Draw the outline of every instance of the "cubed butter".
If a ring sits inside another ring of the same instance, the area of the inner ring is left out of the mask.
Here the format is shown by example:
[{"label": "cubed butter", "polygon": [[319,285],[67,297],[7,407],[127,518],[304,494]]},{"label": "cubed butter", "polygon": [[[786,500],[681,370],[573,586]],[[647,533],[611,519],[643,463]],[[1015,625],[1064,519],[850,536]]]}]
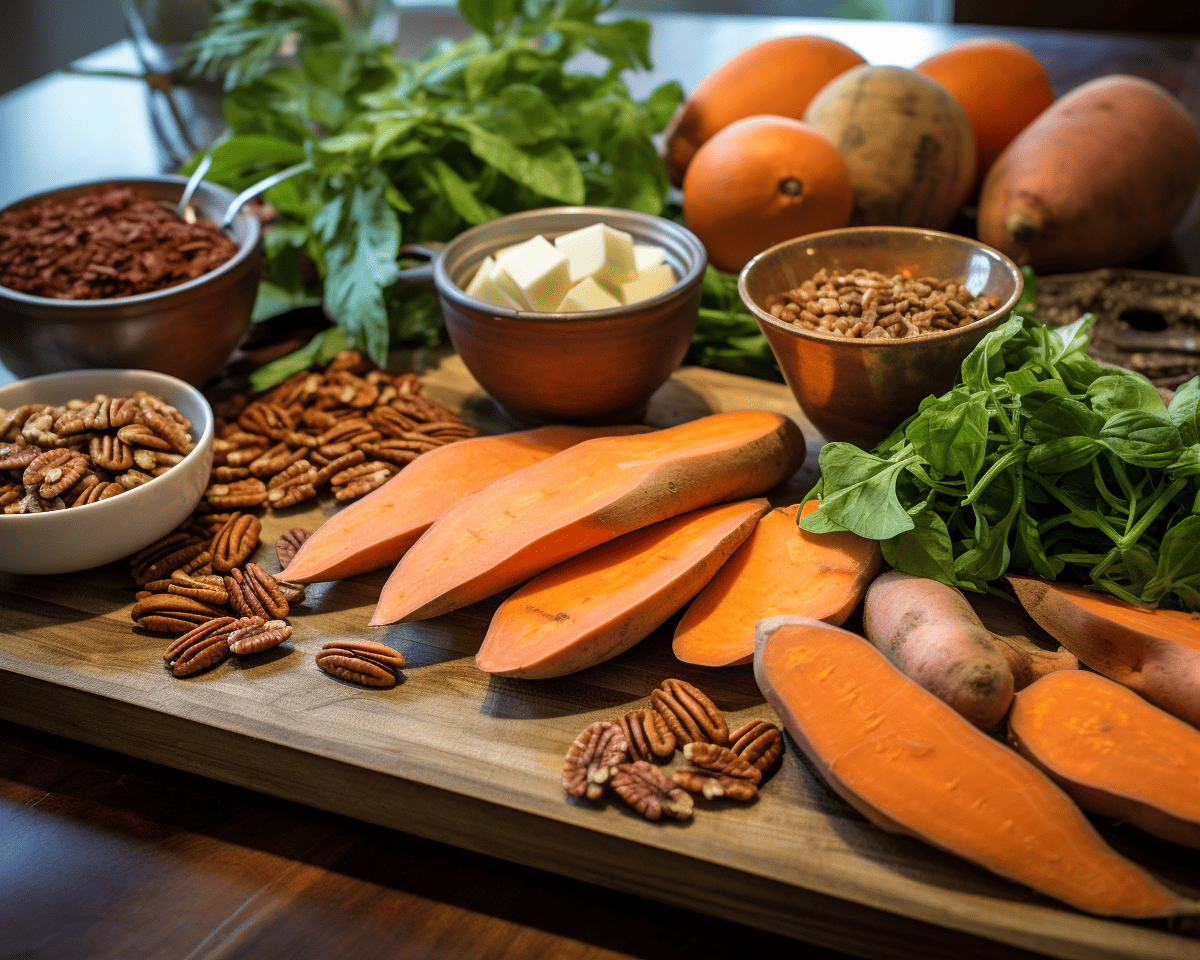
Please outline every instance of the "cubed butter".
[{"label": "cubed butter", "polygon": [[639,273],[664,262],[665,258],[665,252],[662,247],[650,244],[634,243],[633,248],[636,268]]},{"label": "cubed butter", "polygon": [[568,257],[542,236],[536,236],[507,250],[497,259],[494,275],[497,281],[514,299],[527,301],[530,309],[542,312],[554,312],[572,286]]},{"label": "cubed butter", "polygon": [[571,283],[576,284],[589,277],[615,289],[621,285],[634,279],[637,274],[637,268],[634,257],[632,236],[626,232],[614,229],[603,223],[598,223],[559,236],[554,241],[556,248],[566,255],[570,262]]},{"label": "cubed butter", "polygon": [[497,280],[495,276],[496,263],[491,257],[487,257],[481,264],[465,291],[469,295],[492,305],[514,310],[529,309],[512,297]]},{"label": "cubed butter", "polygon": [[621,301],[607,288],[591,277],[587,277],[574,286],[567,294],[559,308],[559,312],[581,312],[611,308],[621,305]]},{"label": "cubed butter", "polygon": [[621,293],[626,304],[650,298],[671,288],[676,282],[676,277],[670,264],[662,263],[639,273],[636,279],[621,285]]}]

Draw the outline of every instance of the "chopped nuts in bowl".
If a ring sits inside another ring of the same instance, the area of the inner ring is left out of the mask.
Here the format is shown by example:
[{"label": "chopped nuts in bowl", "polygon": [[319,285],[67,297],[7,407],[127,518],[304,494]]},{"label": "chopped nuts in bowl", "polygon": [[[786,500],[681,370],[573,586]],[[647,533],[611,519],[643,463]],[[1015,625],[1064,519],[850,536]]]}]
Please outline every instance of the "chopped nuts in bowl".
[{"label": "chopped nuts in bowl", "polygon": [[[146,370],[95,369],[59,373],[26,379],[0,388],[0,464],[13,464],[0,470],[0,482],[11,507],[27,498],[29,512],[0,512],[0,571],[21,574],[58,574],[76,572],[126,558],[168,533],[189,516],[203,495],[211,470],[214,429],[213,410],[198,390],[173,376]],[[155,400],[135,404],[139,413],[130,411],[124,437],[84,424],[73,424],[78,410],[97,397],[140,399],[140,392]],[[96,496],[90,503],[75,474],[80,468],[97,473],[102,481],[90,485]],[[20,465],[27,444],[38,448],[43,460]],[[29,415],[20,411],[27,405],[52,405],[56,409]],[[32,463],[35,488],[23,481]]]}]

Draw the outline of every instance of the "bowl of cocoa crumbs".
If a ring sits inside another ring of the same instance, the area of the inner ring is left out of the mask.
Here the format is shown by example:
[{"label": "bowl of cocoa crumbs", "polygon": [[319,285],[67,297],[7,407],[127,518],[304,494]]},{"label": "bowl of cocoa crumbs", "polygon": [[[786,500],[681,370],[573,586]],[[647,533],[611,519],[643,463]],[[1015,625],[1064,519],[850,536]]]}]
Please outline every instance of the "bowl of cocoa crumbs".
[{"label": "bowl of cocoa crumbs", "polygon": [[962,362],[978,342],[1016,306],[1023,289],[1023,277],[1014,263],[1003,254],[971,238],[923,228],[866,225],[805,235],[770,247],[747,263],[739,277],[739,294],[756,319],[799,406],[827,440],[848,441],[869,449],[917,410],[923,398],[950,390]]},{"label": "bowl of cocoa crumbs", "polygon": [[198,386],[212,378],[229,360],[249,326],[259,279],[262,228],[253,212],[243,207],[226,232],[219,225],[235,194],[218,184],[202,183],[192,199],[189,218],[174,212],[187,180],[181,176],[167,175],[85,183],[49,191],[17,202],[0,211],[0,361],[20,378],[83,368],[137,368],[163,372]]}]

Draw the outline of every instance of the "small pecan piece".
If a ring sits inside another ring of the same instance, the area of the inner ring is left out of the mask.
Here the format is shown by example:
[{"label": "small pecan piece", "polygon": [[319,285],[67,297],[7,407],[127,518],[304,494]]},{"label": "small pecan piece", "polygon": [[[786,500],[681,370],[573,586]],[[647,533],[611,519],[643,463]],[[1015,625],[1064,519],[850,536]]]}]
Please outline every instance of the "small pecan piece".
[{"label": "small pecan piece", "polygon": [[305,541],[309,538],[310,533],[302,528],[296,527],[287,531],[278,538],[275,544],[275,550],[282,571],[284,572]]},{"label": "small pecan piece", "polygon": [[601,795],[604,783],[608,781],[617,767],[627,758],[628,746],[619,724],[609,721],[598,721],[591,724],[580,733],[566,755],[562,772],[562,784],[568,793],[580,798],[595,799]]},{"label": "small pecan piece", "polygon": [[631,758],[635,760],[650,760],[654,758],[664,759],[673,755],[676,748],[675,737],[657,710],[651,709],[642,709],[628,712],[618,719],[628,745]]},{"label": "small pecan piece", "polygon": [[131,611],[131,617],[139,627],[153,632],[174,633],[184,633],[190,631],[193,627],[223,615],[217,608],[196,600],[167,593],[156,593],[137,602]]},{"label": "small pecan piece", "polygon": [[335,677],[362,685],[381,688],[390,688],[396,684],[398,673],[405,665],[405,659],[398,651],[381,643],[363,640],[338,640],[325,643],[315,657],[316,665],[325,672]]},{"label": "small pecan piece", "polygon": [[729,735],[730,748],[764,773],[781,757],[783,748],[783,741],[781,731],[776,725],[761,719],[749,720]]},{"label": "small pecan piece", "polygon": [[243,618],[240,626],[229,634],[228,643],[230,652],[240,656],[262,652],[279,645],[291,637],[293,628],[285,622],[278,619],[247,624],[246,620],[257,620],[257,618]]},{"label": "small pecan piece", "polygon": [[214,572],[224,574],[245,563],[258,547],[261,531],[261,521],[253,514],[235,512],[213,536],[210,549],[212,556],[212,565]]},{"label": "small pecan piece", "polygon": [[686,681],[672,678],[665,680],[651,694],[651,704],[661,714],[680,745],[697,741],[724,744],[728,743],[728,727],[722,713],[704,693]]},{"label": "small pecan piece", "polygon": [[694,803],[690,795],[677,784],[666,776],[660,768],[646,761],[618,764],[611,778],[611,787],[626,804],[648,819],[657,821],[664,814],[675,819],[688,819],[693,815]]},{"label": "small pecan piece", "polygon": [[233,617],[221,616],[199,625],[176,639],[164,652],[163,659],[175,677],[189,676],[207,669],[222,661],[228,654],[228,634],[239,622]]}]

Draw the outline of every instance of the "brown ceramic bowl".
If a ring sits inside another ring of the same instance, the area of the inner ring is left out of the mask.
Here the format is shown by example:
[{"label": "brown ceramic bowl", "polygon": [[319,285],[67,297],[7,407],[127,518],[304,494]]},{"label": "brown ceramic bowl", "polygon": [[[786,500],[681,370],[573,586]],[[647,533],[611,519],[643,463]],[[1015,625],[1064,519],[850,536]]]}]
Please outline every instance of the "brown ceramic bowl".
[{"label": "brown ceramic bowl", "polygon": [[[0,286],[0,361],[20,378],[83,368],[141,368],[169,374],[199,387],[223,368],[248,328],[258,287],[261,234],[258,220],[247,207],[236,215],[229,234],[240,249],[230,261],[194,280],[151,293],[100,300],[63,300],[34,296]],[[99,181],[52,190],[12,204],[18,208],[48,197],[66,200],[113,186],[130,186],[154,200],[175,204],[182,194],[187,178],[165,176]],[[202,182],[191,203],[201,217],[219,224],[235,194],[217,185]]]},{"label": "brown ceramic bowl", "polygon": [[[640,419],[651,396],[681,363],[691,342],[698,312],[706,255],[701,241],[679,224],[648,214],[608,207],[578,206],[540,209],[505,216],[465,231],[445,246],[433,261],[432,272],[451,342],[481,386],[516,420],[529,423],[619,423]],[[662,246],[679,280],[670,290],[635,304],[582,313],[540,313],[499,309],[463,292],[482,260],[500,249],[541,234],[550,238],[599,221],[632,234],[635,241]]]},{"label": "brown ceramic bowl", "polygon": [[[944,394],[952,385],[962,362],[976,344],[1013,309],[1023,290],[1023,277],[1014,263],[998,251],[969,238],[927,229],[902,227],[852,227],[798,237],[765,250],[744,267],[739,278],[739,292],[768,341],[786,381],[806,415],[826,439],[847,441],[869,448],[915,411],[926,396]],[[770,296],[797,287],[823,267],[847,271],[858,267],[891,275],[932,276],[941,279],[964,278],[970,293],[996,296],[1001,304],[991,315],[956,329],[894,340],[845,338],[817,333],[773,317],[762,306]]]}]

